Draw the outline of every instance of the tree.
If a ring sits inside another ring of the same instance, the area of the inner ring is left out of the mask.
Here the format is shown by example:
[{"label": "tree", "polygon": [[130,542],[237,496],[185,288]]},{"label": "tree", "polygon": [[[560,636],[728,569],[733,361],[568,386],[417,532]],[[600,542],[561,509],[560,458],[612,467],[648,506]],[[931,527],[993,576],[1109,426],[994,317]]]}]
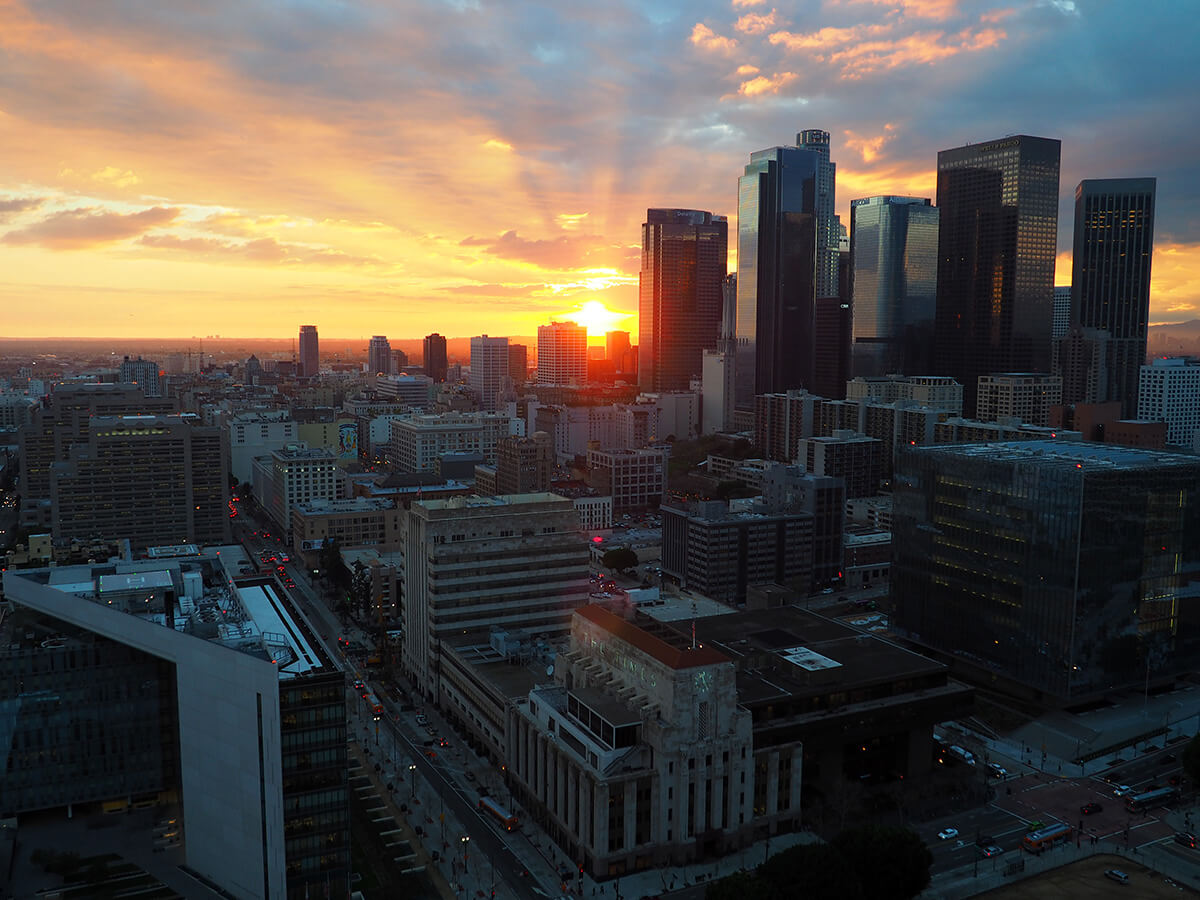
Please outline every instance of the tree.
[{"label": "tree", "polygon": [[704,894],[705,900],[784,900],[790,893],[780,894],[774,885],[763,879],[747,872],[737,872],[708,884]]},{"label": "tree", "polygon": [[862,900],[864,893],[861,880],[852,863],[834,845],[823,843],[810,843],[796,845],[772,856],[758,870],[758,877],[772,885],[780,897],[795,896],[797,873],[803,873],[804,883],[803,895],[806,900]]},{"label": "tree", "polygon": [[1193,785],[1200,784],[1200,733],[1191,739],[1182,755],[1182,765],[1184,773]]},{"label": "tree", "polygon": [[337,580],[343,566],[341,560],[340,543],[337,538],[333,537],[324,540],[318,555],[318,560],[321,572],[326,579]]},{"label": "tree", "polygon": [[635,551],[627,548],[617,547],[604,553],[602,560],[602,565],[615,572],[624,572],[638,565],[639,559]]},{"label": "tree", "polygon": [[861,825],[842,831],[832,842],[858,874],[863,890],[863,895],[874,900],[910,900],[919,894],[929,885],[932,854],[918,835],[909,829],[897,826]]},{"label": "tree", "polygon": [[363,619],[367,619],[371,613],[372,587],[372,579],[370,570],[365,566],[361,560],[356,560],[351,578],[350,589],[351,604]]}]

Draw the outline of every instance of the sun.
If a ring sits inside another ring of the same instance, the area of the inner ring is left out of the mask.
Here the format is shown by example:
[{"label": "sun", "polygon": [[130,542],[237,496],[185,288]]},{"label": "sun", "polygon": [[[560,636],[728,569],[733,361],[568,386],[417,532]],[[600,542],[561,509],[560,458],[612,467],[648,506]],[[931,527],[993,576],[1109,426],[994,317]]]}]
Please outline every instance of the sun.
[{"label": "sun", "polygon": [[567,315],[571,320],[586,327],[590,337],[603,335],[609,331],[617,330],[621,323],[631,318],[633,314],[609,310],[602,301],[592,300],[586,302]]}]

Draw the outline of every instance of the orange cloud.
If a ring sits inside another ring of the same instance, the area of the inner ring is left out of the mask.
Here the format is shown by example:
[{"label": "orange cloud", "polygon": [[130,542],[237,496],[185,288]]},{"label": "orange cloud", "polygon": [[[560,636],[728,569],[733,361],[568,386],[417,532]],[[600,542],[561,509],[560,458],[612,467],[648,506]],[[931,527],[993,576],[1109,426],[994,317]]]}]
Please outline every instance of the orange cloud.
[{"label": "orange cloud", "polygon": [[781,45],[790,50],[827,50],[839,47],[871,37],[885,34],[892,30],[892,25],[857,25],[848,27],[826,27],[813,32],[797,33],[782,31],[772,33],[768,39],[771,44]]},{"label": "orange cloud", "polygon": [[6,233],[1,240],[8,245],[36,245],[57,250],[77,250],[112,243],[142,234],[150,229],[168,224],[179,215],[178,208],[158,207],[146,209],[136,213],[126,214],[86,207],[56,212],[29,226]]},{"label": "orange cloud", "polygon": [[741,16],[735,23],[735,28],[743,33],[757,35],[765,32],[770,28],[775,27],[777,23],[777,10],[773,8],[768,14],[759,14],[751,13]]},{"label": "orange cloud", "polygon": [[702,23],[696,23],[690,37],[691,42],[702,49],[728,53],[737,47],[737,40],[717,34],[710,28]]},{"label": "orange cloud", "polygon": [[169,234],[142,235],[138,243],[142,246],[157,249],[179,251],[191,254],[221,256],[234,261],[258,264],[271,263],[295,265],[350,266],[374,265],[380,263],[378,259],[357,256],[327,247],[311,247],[299,244],[280,242],[274,238],[267,237],[239,243],[213,238],[183,238]]},{"label": "orange cloud", "polygon": [[846,145],[850,150],[858,152],[864,162],[870,163],[878,157],[884,144],[895,135],[888,133],[894,131],[894,125],[887,122],[884,126],[885,133],[874,137],[861,137],[854,132],[849,130],[844,131]]},{"label": "orange cloud", "polygon": [[829,61],[842,68],[842,78],[857,79],[867,75],[911,65],[929,65],[965,52],[973,52],[993,47],[1006,37],[1005,32],[995,29],[983,29],[977,32],[966,29],[948,38],[943,32],[920,32],[894,41],[870,41],[857,44],[832,54]]},{"label": "orange cloud", "polygon": [[776,94],[782,88],[798,77],[794,72],[782,72],[769,77],[760,75],[744,82],[739,86],[738,94],[748,97],[752,97],[767,94]]},{"label": "orange cloud", "polygon": [[[839,164],[837,174],[838,198],[853,199],[884,195],[901,195],[934,198],[936,194],[936,169],[909,168],[899,162],[891,165],[876,165],[868,170],[856,170],[844,164]],[[849,218],[844,216],[843,221],[848,224]]]},{"label": "orange cloud", "polygon": [[736,69],[735,74],[739,76],[748,76],[757,74],[761,70],[756,66],[748,64],[743,64]]},{"label": "orange cloud", "polygon": [[932,19],[942,21],[957,13],[958,0],[844,0],[846,5],[862,5],[867,4],[875,6],[887,7],[890,12],[899,12],[908,17]]},{"label": "orange cloud", "polygon": [[732,4],[733,8],[745,8],[763,5],[767,0],[732,0]]},{"label": "orange cloud", "polygon": [[1152,263],[1150,309],[1151,321],[1179,321],[1198,317],[1197,312],[1200,308],[1200,242],[1159,244],[1155,248]]}]

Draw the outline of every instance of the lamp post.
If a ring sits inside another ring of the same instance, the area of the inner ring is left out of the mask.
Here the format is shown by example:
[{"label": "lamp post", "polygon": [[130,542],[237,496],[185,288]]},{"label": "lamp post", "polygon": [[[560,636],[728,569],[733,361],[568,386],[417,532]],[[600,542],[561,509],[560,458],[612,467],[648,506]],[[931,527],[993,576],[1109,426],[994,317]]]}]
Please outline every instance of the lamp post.
[{"label": "lamp post", "polygon": [[411,788],[410,798],[415,800],[415,791],[416,771],[417,767],[415,763],[409,765],[410,780]]},{"label": "lamp post", "polygon": [[470,840],[469,835],[463,835],[460,839],[463,851],[463,872],[465,877],[467,872],[468,850],[468,844]]}]

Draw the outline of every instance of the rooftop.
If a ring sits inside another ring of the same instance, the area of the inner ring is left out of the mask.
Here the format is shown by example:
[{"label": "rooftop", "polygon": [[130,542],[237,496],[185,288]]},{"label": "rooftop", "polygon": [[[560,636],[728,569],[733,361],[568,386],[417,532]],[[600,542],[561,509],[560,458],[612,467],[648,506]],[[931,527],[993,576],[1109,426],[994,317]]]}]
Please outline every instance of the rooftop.
[{"label": "rooftop", "polygon": [[979,458],[1008,462],[1026,462],[1061,468],[1075,467],[1086,472],[1121,470],[1161,469],[1165,467],[1200,468],[1200,457],[1157,450],[1102,443],[1067,441],[1032,440],[1019,442],[999,442],[995,443],[930,445],[914,448],[905,448],[905,452]]},{"label": "rooftop", "polygon": [[576,609],[576,614],[604,628],[615,637],[628,643],[672,669],[683,669],[731,661],[730,657],[711,647],[699,644],[693,649],[687,636],[643,613],[631,611],[624,617],[602,606],[592,604]]}]

